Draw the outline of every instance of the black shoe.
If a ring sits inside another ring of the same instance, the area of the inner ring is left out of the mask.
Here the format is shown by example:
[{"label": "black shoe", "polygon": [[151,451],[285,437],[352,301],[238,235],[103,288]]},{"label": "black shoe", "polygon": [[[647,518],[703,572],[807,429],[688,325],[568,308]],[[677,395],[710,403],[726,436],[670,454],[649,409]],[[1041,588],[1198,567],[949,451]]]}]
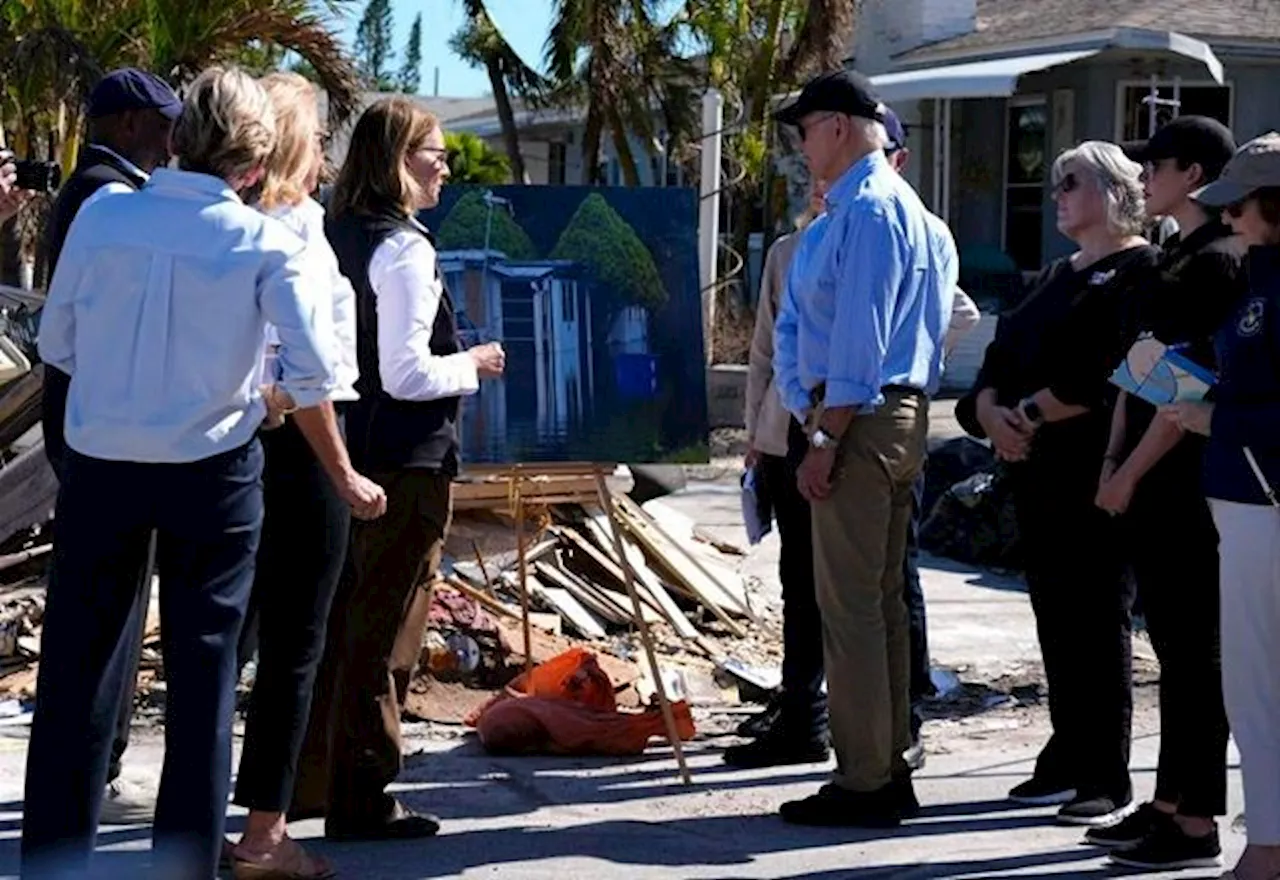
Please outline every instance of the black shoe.
[{"label": "black shoe", "polygon": [[903,753],[903,758],[908,768],[914,772],[920,770],[925,766],[926,760],[926,755],[923,742],[918,736],[913,739],[911,747]]},{"label": "black shoe", "polygon": [[417,813],[395,800],[389,813],[381,817],[336,820],[330,816],[326,821],[325,835],[327,839],[337,841],[370,841],[419,839],[435,836],[440,827],[440,819],[431,815]]},{"label": "black shoe", "polygon": [[1085,835],[1085,843],[1106,848],[1116,848],[1136,845],[1150,835],[1161,825],[1173,823],[1172,815],[1156,810],[1150,803],[1143,803],[1131,815],[1118,823],[1107,827],[1092,827]]},{"label": "black shoe", "polygon": [[1110,861],[1118,865],[1131,868],[1159,871],[1207,868],[1219,867],[1222,863],[1220,842],[1217,827],[1209,834],[1199,838],[1189,836],[1173,821],[1161,825],[1139,844],[1110,852]]},{"label": "black shoe", "polygon": [[736,735],[746,738],[758,738],[764,736],[776,725],[781,714],[781,696],[773,696],[763,710],[750,716],[738,725],[735,731]]},{"label": "black shoe", "polygon": [[1086,794],[1078,797],[1061,808],[1057,815],[1058,822],[1062,824],[1095,827],[1102,827],[1114,825],[1125,819],[1135,811],[1137,806],[1131,797],[1122,799],[1105,796],[1090,795]]},{"label": "black shoe", "polygon": [[728,748],[723,754],[723,762],[730,766],[746,769],[799,764],[822,763],[828,761],[830,750],[826,739],[795,739],[770,730],[768,734],[750,743]]},{"label": "black shoe", "polygon": [[894,828],[900,824],[901,816],[893,783],[876,791],[867,793],[848,791],[832,784],[824,785],[818,793],[802,800],[784,803],[779,810],[782,819],[790,824],[830,827]]},{"label": "black shoe", "polygon": [[914,790],[912,779],[908,776],[896,780],[892,783],[893,795],[901,819],[914,819],[919,817],[921,813],[921,807]]},{"label": "black shoe", "polygon": [[1077,797],[1075,788],[1061,782],[1033,777],[1013,788],[1008,794],[1008,799],[1019,804],[1031,806],[1045,806],[1067,804]]}]

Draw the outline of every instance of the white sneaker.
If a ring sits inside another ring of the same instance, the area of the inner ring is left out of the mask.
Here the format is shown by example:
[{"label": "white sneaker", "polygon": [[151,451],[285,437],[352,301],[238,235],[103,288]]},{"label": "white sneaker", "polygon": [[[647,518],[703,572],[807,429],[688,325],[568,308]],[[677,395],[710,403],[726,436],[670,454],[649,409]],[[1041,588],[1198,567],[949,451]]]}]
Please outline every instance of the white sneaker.
[{"label": "white sneaker", "polygon": [[155,809],[155,798],[140,786],[118,777],[108,784],[105,791],[100,814],[100,825],[127,825],[148,823],[153,820]]}]

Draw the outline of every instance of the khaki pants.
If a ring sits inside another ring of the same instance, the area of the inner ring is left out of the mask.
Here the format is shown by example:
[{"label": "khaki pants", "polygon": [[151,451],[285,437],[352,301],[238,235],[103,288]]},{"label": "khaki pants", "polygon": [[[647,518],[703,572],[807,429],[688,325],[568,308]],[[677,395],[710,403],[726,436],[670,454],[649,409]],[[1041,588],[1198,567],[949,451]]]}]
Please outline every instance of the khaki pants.
[{"label": "khaki pants", "polygon": [[895,772],[907,772],[901,756],[910,746],[910,677],[908,617],[904,598],[903,564],[912,504],[912,486],[924,463],[928,425],[928,398],[919,392],[885,391],[886,402],[872,414],[855,416],[837,451],[831,497],[811,505],[817,598],[821,610],[831,735],[837,759],[835,784],[853,791],[872,792],[888,784]]}]

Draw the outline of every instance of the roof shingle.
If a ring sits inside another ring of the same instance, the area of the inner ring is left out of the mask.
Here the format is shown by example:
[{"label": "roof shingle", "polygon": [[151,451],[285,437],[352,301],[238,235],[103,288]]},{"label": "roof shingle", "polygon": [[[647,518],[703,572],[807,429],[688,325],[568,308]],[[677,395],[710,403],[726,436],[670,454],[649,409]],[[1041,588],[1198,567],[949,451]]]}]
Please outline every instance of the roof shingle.
[{"label": "roof shingle", "polygon": [[922,59],[945,52],[985,48],[1035,39],[1122,27],[1174,31],[1213,42],[1214,38],[1230,38],[1251,41],[1280,41],[1280,0],[977,0],[976,27],[973,32],[906,52],[898,59],[904,61]]}]

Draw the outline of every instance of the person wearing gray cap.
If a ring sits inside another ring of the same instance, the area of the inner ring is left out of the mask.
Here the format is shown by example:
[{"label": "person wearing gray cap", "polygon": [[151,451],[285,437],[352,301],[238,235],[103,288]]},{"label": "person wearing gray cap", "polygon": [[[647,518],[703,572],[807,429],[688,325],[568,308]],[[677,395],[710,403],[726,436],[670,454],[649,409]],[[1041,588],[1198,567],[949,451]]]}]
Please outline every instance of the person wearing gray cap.
[{"label": "person wearing gray cap", "polygon": [[[107,73],[91,91],[87,111],[89,126],[88,142],[78,157],[76,168],[60,189],[51,211],[45,242],[49,278],[54,275],[70,226],[83,207],[111,194],[137,191],[147,180],[153,170],[169,161],[169,138],[183,104],[170,86],[154,74],[133,68],[123,68]],[[134,705],[136,672],[129,679],[120,698],[116,735],[112,748],[101,820],[107,824],[127,824],[148,820],[155,806],[148,795],[121,777],[123,752],[127,749]],[[65,455],[64,420],[70,377],[55,366],[45,364],[42,410],[42,426],[46,452],[54,472],[60,476]],[[144,609],[150,603],[154,550],[138,571],[138,603]],[[139,631],[132,644],[129,667],[137,670],[143,634]]]},{"label": "person wearing gray cap", "polygon": [[904,754],[911,747],[908,620],[902,573],[913,486],[923,464],[930,396],[937,389],[959,262],[949,234],[932,226],[917,195],[887,162],[884,106],[865,77],[847,69],[816,76],[776,118],[796,130],[811,174],[828,181],[826,234],[811,256],[787,282],[775,329],[775,378],[786,408],[807,427],[808,447],[798,470],[798,486],[811,505],[817,602],[821,612],[831,737],[838,761],[834,780],[810,798],[783,804],[780,813],[788,823],[889,828],[919,812]]},{"label": "person wearing gray cap", "polygon": [[1222,679],[1227,713],[1240,756],[1248,826],[1248,845],[1230,876],[1238,880],[1273,880],[1280,877],[1280,638],[1280,503],[1275,490],[1280,484],[1280,134],[1271,131],[1239,148],[1219,179],[1191,196],[1207,209],[1224,211],[1229,224],[1248,248],[1244,264],[1249,288],[1216,337],[1219,376],[1209,402],[1180,402],[1164,408],[1162,416],[1184,430],[1208,436],[1202,482],[1219,536]]}]

